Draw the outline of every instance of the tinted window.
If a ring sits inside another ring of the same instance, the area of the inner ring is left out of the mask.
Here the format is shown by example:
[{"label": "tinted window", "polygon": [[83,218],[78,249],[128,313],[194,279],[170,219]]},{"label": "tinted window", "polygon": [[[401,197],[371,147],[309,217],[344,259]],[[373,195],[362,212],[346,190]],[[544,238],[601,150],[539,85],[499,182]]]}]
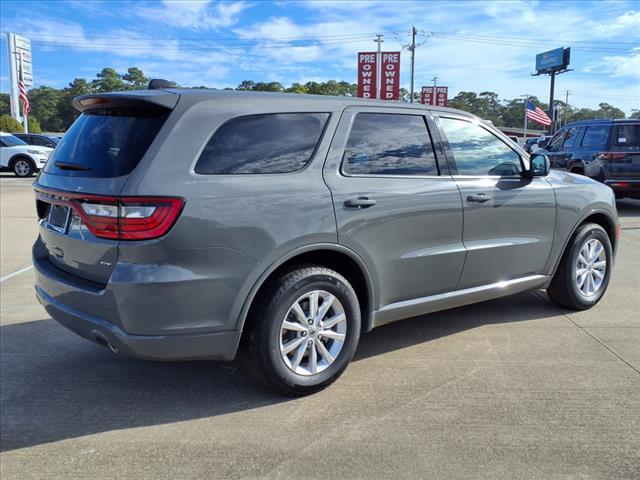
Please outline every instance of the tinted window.
[{"label": "tinted window", "polygon": [[310,161],[330,114],[324,113],[284,113],[245,116],[232,119],[221,126],[208,142],[195,167],[195,172],[202,174],[267,174],[292,172],[302,168]]},{"label": "tinted window", "polygon": [[344,155],[343,166],[344,172],[348,174],[415,175],[438,175],[438,170],[433,149],[424,117],[416,115],[361,113],[355,116]]},{"label": "tinted window", "polygon": [[557,151],[562,143],[564,136],[566,132],[566,129],[562,129],[553,136],[549,141],[546,149],[549,151]]},{"label": "tinted window", "polygon": [[3,145],[8,147],[15,146],[23,146],[28,144],[14,135],[2,135],[2,141]]},{"label": "tinted window", "polygon": [[579,133],[580,129],[577,127],[572,127],[567,130],[567,133],[563,142],[563,148],[566,149],[570,149],[575,143]]},{"label": "tinted window", "polygon": [[477,124],[462,120],[447,118],[441,118],[442,123],[454,160],[458,175],[518,175],[521,171],[521,165],[520,156],[497,137]]},{"label": "tinted window", "polygon": [[53,146],[53,142],[45,138],[33,136],[31,136],[30,139],[30,143],[33,145],[51,147]]},{"label": "tinted window", "polygon": [[640,124],[630,124],[628,125],[618,125],[615,130],[613,142],[614,146],[640,147]]},{"label": "tinted window", "polygon": [[150,113],[143,115],[129,111],[117,110],[103,110],[96,112],[82,114],[73,124],[59,143],[43,169],[48,173],[70,176],[97,177],[115,177],[128,174],[135,168],[158,133],[166,118],[166,113]]},{"label": "tinted window", "polygon": [[594,125],[592,126],[588,126],[585,133],[581,143],[582,147],[604,147],[608,137],[609,133],[609,126],[605,125]]}]

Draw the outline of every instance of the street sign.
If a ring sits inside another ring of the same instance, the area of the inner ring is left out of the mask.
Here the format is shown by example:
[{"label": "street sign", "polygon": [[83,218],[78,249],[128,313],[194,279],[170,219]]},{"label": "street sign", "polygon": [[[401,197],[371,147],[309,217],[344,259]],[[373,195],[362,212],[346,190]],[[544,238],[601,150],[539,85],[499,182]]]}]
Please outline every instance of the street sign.
[{"label": "street sign", "polygon": [[358,52],[358,97],[365,98],[376,98],[377,60],[377,52]]},{"label": "street sign", "polygon": [[422,104],[431,105],[433,104],[433,87],[429,86],[423,86],[421,90],[421,102]]}]

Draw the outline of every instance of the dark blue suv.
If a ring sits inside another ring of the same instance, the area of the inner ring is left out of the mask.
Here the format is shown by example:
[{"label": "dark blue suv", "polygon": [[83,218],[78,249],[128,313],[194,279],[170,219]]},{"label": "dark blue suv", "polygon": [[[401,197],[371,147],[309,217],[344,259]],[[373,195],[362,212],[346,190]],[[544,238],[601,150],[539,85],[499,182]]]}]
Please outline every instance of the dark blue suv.
[{"label": "dark blue suv", "polygon": [[548,154],[552,168],[582,174],[602,182],[611,187],[618,198],[633,198],[640,199],[640,119],[599,119],[579,121],[567,124],[550,139],[545,149],[538,152]]}]

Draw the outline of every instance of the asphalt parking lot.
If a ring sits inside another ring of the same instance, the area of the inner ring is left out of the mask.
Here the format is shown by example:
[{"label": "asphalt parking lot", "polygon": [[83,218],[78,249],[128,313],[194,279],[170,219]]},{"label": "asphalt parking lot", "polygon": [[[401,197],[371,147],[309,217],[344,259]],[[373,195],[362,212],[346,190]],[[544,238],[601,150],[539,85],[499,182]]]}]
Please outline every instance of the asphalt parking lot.
[{"label": "asphalt parking lot", "polygon": [[31,181],[0,175],[1,232],[0,421],[0,476],[3,480],[38,478],[260,478],[579,479],[640,479],[640,201],[619,201],[622,235],[613,279],[605,298],[592,310],[578,313],[560,310],[546,299],[544,292],[532,292],[391,324],[363,336],[354,362],[335,385],[308,398],[285,399],[259,389],[238,365],[207,362],[153,363],[118,356],[71,333],[50,319],[35,299],[29,249],[37,231]]}]

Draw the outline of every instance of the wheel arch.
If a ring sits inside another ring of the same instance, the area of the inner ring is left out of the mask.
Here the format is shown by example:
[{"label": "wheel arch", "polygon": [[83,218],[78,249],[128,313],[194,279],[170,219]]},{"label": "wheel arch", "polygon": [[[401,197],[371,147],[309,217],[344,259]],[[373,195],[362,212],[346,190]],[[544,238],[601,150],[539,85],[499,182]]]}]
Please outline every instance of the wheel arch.
[{"label": "wheel arch", "polygon": [[586,223],[594,223],[601,226],[607,234],[611,242],[612,249],[614,256],[617,248],[617,225],[615,220],[608,211],[597,209],[599,210],[592,210],[585,214],[573,227],[570,234],[565,241],[562,251],[555,263],[553,271],[554,276],[561,262],[564,257],[572,239],[573,239],[579,227]]},{"label": "wheel arch", "polygon": [[345,277],[351,284],[354,289],[359,300],[362,318],[362,332],[370,331],[373,326],[373,312],[375,308],[376,290],[371,276],[363,260],[353,251],[338,244],[316,244],[297,249],[287,253],[263,272],[250,291],[243,305],[237,324],[237,330],[248,331],[245,327],[252,307],[261,294],[265,291],[272,279],[293,268],[297,265],[306,264],[312,264],[324,266],[333,269]]},{"label": "wheel arch", "polygon": [[8,168],[13,169],[14,165],[14,163],[20,159],[24,159],[28,161],[32,166],[35,170],[36,169],[36,165],[34,160],[29,155],[22,153],[15,153],[9,160],[8,164]]}]

